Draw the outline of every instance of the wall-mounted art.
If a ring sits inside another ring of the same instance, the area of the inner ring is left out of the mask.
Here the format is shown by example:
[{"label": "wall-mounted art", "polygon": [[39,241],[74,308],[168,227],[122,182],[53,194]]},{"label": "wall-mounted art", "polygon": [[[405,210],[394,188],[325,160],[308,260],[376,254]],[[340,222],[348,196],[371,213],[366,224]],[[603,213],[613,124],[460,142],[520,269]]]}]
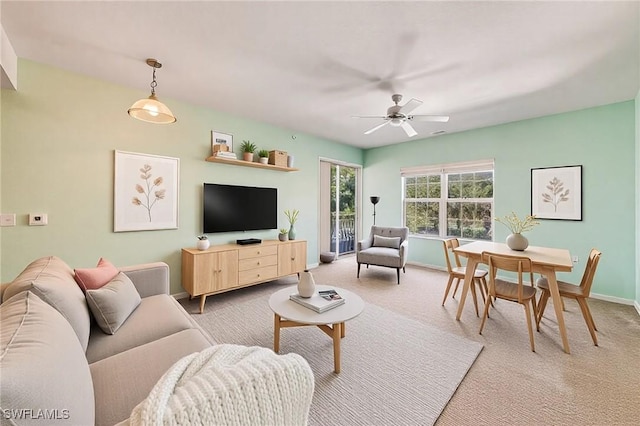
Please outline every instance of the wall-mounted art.
[{"label": "wall-mounted art", "polygon": [[116,150],[114,166],[114,232],[172,229],[178,229],[179,158],[169,157],[120,151]]},{"label": "wall-mounted art", "polygon": [[540,168],[531,169],[531,214],[538,219],[582,220],[582,165]]}]

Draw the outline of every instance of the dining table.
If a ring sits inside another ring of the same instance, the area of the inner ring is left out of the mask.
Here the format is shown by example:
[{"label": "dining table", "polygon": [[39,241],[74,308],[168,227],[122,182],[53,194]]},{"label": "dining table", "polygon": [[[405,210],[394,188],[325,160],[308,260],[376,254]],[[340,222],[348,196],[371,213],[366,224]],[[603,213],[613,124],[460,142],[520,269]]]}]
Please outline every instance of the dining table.
[{"label": "dining table", "polygon": [[570,251],[565,249],[529,246],[523,251],[516,251],[509,248],[506,244],[502,243],[483,241],[475,241],[458,247],[453,251],[467,259],[464,283],[457,312],[456,319],[459,321],[463,311],[466,297],[472,283],[475,271],[479,263],[483,263],[483,252],[489,252],[502,255],[524,256],[531,259],[533,272],[538,273],[547,278],[564,351],[569,355],[570,351],[563,313],[563,306],[556,277],[556,272],[570,272],[573,267]]}]

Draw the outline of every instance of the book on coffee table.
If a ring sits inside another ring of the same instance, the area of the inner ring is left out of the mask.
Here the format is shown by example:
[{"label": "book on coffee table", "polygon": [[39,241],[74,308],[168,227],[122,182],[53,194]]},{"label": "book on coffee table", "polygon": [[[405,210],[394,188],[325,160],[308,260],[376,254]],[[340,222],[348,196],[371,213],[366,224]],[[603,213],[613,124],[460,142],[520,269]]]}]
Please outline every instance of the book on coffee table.
[{"label": "book on coffee table", "polygon": [[304,298],[297,293],[291,294],[289,299],[305,307],[313,310],[318,313],[322,313],[328,310],[332,309],[345,303],[345,299],[341,298],[334,290],[330,290],[339,298],[334,298],[328,299],[317,293],[313,293],[315,294],[309,298]]}]

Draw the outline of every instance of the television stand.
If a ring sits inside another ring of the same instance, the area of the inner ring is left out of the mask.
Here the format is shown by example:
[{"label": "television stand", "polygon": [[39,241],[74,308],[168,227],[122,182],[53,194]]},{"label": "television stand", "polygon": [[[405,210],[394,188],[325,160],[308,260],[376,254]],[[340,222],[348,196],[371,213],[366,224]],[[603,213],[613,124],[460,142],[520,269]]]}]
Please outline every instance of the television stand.
[{"label": "television stand", "polygon": [[239,239],[235,242],[238,244],[241,245],[258,244],[259,244],[263,241],[260,239],[253,238],[250,238],[246,239]]}]

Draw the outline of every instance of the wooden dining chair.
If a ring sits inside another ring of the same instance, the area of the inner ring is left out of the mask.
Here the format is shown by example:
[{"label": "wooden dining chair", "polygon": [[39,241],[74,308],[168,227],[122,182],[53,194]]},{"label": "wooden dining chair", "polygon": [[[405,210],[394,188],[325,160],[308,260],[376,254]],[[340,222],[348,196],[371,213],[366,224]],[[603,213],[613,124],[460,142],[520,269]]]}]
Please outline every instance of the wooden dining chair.
[{"label": "wooden dining chair", "polygon": [[[595,346],[598,346],[596,333],[597,329],[588,305],[587,300],[589,298],[594,276],[601,256],[601,252],[595,249],[591,249],[580,284],[576,285],[558,280],[558,288],[561,297],[571,298],[576,300],[581,310]],[[538,287],[542,292],[538,306],[538,310],[536,318],[538,327],[543,315],[550,293],[548,282],[546,279],[539,279],[537,283]]]},{"label": "wooden dining chair", "polygon": [[[449,278],[445,291],[442,303],[443,307],[454,280],[456,280],[455,287],[453,291],[452,298],[454,298],[458,288],[460,280],[464,280],[466,269],[462,264],[458,254],[453,250],[460,245],[457,238],[443,240],[443,245]],[[484,303],[488,294],[488,288],[486,280],[487,270],[476,269],[472,283],[471,290],[477,316],[479,316],[477,297],[475,288],[476,284],[480,291]],[[451,255],[453,255],[455,266],[451,263]]]},{"label": "wooden dining chair", "polygon": [[[536,292],[533,279],[532,264],[531,260],[527,257],[506,255],[484,252],[482,255],[483,261],[489,265],[489,293],[490,297],[485,302],[484,312],[479,331],[481,335],[483,330],[489,310],[491,298],[498,298],[519,303],[524,306],[528,328],[531,350],[535,353],[535,347],[532,326],[532,321],[536,320],[535,315],[537,311],[535,298]],[[498,270],[508,271],[517,273],[517,282],[512,282],[503,280],[497,278]],[[525,274],[529,275],[529,285],[525,285],[523,278]],[[537,321],[535,327],[539,330]],[[530,303],[533,309],[530,309]]]}]

